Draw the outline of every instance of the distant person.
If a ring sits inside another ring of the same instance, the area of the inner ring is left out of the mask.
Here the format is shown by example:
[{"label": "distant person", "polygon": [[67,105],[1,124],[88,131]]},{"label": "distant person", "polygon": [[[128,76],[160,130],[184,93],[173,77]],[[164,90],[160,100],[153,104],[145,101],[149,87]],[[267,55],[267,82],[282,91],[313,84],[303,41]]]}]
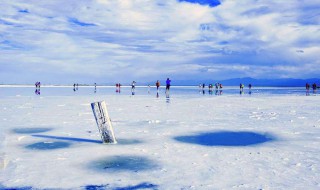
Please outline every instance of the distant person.
[{"label": "distant person", "polygon": [[134,80],[131,85],[132,89],[131,87],[132,95],[136,94],[135,93],[135,88],[136,82]]},{"label": "distant person", "polygon": [[171,84],[171,80],[168,78],[167,77],[166,84],[166,92],[169,92]]},{"label": "distant person", "polygon": [[211,84],[209,84],[209,94],[212,94],[213,85]]},{"label": "distant person", "polygon": [[160,85],[160,83],[158,79],[156,83],[157,92],[158,92]]},{"label": "distant person", "polygon": [[306,83],[306,90],[309,90],[310,88],[310,84],[308,83]]},{"label": "distant person", "polygon": [[251,88],[252,90],[252,85],[250,84],[248,85],[249,89],[249,95],[253,94],[252,93]]},{"label": "distant person", "polygon": [[316,93],[317,87],[316,83],[313,83],[312,87],[314,95]]},{"label": "distant person", "polygon": [[239,88],[240,86],[240,94],[241,96],[244,92],[243,90],[244,88],[244,84],[240,83]]},{"label": "distant person", "polygon": [[148,84],[148,94],[150,94],[150,84]]},{"label": "distant person", "polygon": [[239,85],[241,91],[243,91],[244,87],[244,84],[240,83],[240,87]]},{"label": "distant person", "polygon": [[119,91],[119,85],[120,84],[116,83],[116,93],[120,92]]},{"label": "distant person", "polygon": [[221,83],[219,83],[219,95],[222,95],[223,93],[222,87],[223,89],[223,87]]}]

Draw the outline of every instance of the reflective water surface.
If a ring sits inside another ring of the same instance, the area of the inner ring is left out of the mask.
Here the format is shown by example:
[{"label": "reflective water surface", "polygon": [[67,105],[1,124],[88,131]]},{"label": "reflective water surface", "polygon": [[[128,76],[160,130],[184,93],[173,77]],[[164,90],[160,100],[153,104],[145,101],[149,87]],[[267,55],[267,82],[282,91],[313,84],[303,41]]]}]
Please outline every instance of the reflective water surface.
[{"label": "reflective water surface", "polygon": [[165,87],[160,87],[159,91],[156,90],[156,87],[138,86],[133,94],[130,86],[126,86],[119,88],[121,89],[111,86],[79,86],[77,89],[72,86],[42,86],[39,90],[31,86],[0,86],[0,97],[11,96],[88,96],[97,94],[100,95],[128,95],[133,96],[146,95],[150,96],[159,97],[159,95],[166,95],[167,98],[172,95],[203,96],[248,96],[255,95],[253,96],[268,95],[299,95],[303,96],[314,95],[320,95],[320,88],[315,91],[311,90],[307,91],[304,87],[253,87],[250,91],[248,87],[241,91],[238,87],[225,87],[221,89],[216,89],[210,90],[207,88],[203,89],[199,89],[199,87],[193,86],[171,86],[169,94],[166,94]]}]

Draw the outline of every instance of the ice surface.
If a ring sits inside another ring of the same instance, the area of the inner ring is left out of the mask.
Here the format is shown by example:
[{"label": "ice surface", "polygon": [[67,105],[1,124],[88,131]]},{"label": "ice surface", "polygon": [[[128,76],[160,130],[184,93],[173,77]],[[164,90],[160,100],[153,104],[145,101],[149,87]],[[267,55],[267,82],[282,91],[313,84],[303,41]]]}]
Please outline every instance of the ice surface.
[{"label": "ice surface", "polygon": [[[139,94],[143,89],[137,89],[136,96],[131,96],[124,88],[121,95],[114,93],[96,93],[70,94],[49,93],[42,87],[40,96],[34,94],[32,88],[28,88],[29,94],[19,88],[11,88],[9,94],[2,93],[0,101],[0,173],[0,188],[35,189],[312,189],[320,189],[320,126],[319,111],[320,95],[306,96],[299,94],[242,94],[224,94],[220,96],[195,93],[172,92],[168,99],[162,90],[157,98],[155,91]],[[112,145],[103,145],[91,110],[90,103],[102,100],[106,101],[118,144]],[[50,92],[56,89],[51,87]]]}]

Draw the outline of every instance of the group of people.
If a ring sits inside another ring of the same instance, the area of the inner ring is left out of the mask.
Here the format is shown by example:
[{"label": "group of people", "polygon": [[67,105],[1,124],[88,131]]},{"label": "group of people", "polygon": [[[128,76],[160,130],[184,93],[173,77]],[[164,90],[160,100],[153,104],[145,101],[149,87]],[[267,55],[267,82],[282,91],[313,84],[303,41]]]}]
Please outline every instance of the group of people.
[{"label": "group of people", "polygon": [[[171,80],[168,78],[167,77],[166,84],[166,95],[169,96],[169,92],[171,84]],[[136,95],[135,94],[136,81],[133,81],[131,84],[131,89],[132,95]],[[159,80],[157,80],[155,84],[155,85],[157,89],[157,94],[158,96],[160,85],[161,85]],[[150,85],[148,85],[148,93],[150,93]],[[120,89],[120,85],[119,83],[119,87]]]},{"label": "group of people", "polygon": [[121,88],[121,84],[120,83],[116,83],[116,93],[120,93]]},{"label": "group of people", "polygon": [[36,95],[40,95],[40,90],[41,84],[38,80],[35,84],[36,90],[35,88],[35,93]]},{"label": "group of people", "polygon": [[76,84],[75,82],[73,85],[73,91],[77,91],[78,89],[78,85],[79,87],[78,83]]},{"label": "group of people", "polygon": [[[220,95],[222,94],[222,90],[223,86],[222,84],[217,82],[218,83],[214,83],[216,84],[214,85],[210,83],[208,86],[209,92],[209,94],[213,94],[213,89],[215,86],[215,93],[216,95]],[[206,85],[203,83],[204,84],[199,84],[199,92],[203,94],[205,94],[205,89]]]},{"label": "group of people", "polygon": [[[306,83],[306,95],[310,95],[310,84],[308,83]],[[317,84],[315,83],[313,83],[312,86],[313,93],[315,94],[317,89]]]},{"label": "group of people", "polygon": [[[314,91],[318,88],[317,87],[316,83],[314,83],[312,84],[312,88]],[[308,83],[306,83],[306,90],[310,90],[310,84]]]},{"label": "group of people", "polygon": [[35,84],[35,86],[37,89],[41,87],[41,82],[37,81]]}]

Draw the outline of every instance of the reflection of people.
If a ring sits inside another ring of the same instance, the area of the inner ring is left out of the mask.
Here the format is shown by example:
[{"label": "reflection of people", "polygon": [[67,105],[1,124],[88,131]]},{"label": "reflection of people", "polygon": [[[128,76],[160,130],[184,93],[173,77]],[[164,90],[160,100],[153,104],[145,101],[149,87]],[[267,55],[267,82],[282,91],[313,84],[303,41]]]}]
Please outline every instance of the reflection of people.
[{"label": "reflection of people", "polygon": [[35,91],[36,96],[37,95],[40,95],[40,87],[38,90],[38,87]]}]

